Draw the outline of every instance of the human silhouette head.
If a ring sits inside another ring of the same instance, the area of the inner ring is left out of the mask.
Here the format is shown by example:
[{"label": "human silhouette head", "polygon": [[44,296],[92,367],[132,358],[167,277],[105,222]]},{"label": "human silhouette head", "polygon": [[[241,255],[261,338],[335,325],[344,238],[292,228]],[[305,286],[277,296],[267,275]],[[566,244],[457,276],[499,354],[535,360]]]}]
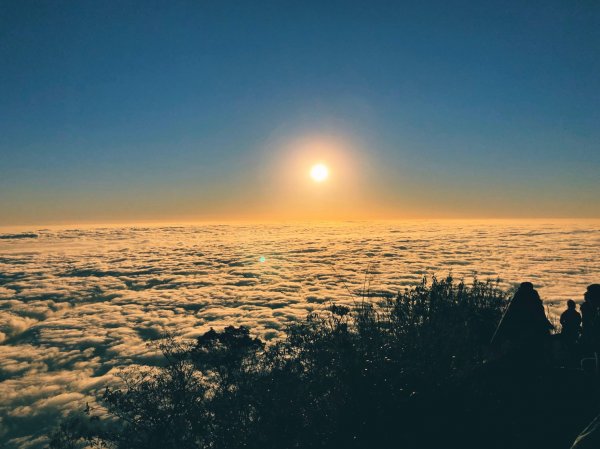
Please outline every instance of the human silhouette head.
[{"label": "human silhouette head", "polygon": [[536,301],[541,301],[539,294],[531,282],[522,282],[519,287],[516,293],[516,297],[518,297],[522,300],[529,302],[533,301],[538,302]]},{"label": "human silhouette head", "polygon": [[586,291],[584,295],[584,300],[590,304],[594,307],[600,307],[600,284],[592,284],[588,286]]},{"label": "human silhouette head", "polygon": [[534,291],[534,288],[532,283],[530,282],[522,282],[519,287],[518,290],[522,292],[530,292]]},{"label": "human silhouette head", "polygon": [[587,287],[587,290],[584,296],[586,300],[599,300],[600,296],[600,284],[592,284]]},{"label": "human silhouette head", "polygon": [[567,302],[567,305],[568,309],[574,310],[576,306],[576,302],[571,299],[570,298]]}]

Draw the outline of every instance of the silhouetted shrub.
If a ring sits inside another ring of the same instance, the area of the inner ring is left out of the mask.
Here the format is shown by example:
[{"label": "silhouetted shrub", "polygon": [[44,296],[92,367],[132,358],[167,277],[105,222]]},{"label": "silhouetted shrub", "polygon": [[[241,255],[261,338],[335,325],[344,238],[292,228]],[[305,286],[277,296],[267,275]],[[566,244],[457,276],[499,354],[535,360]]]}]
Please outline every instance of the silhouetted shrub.
[{"label": "silhouetted shrub", "polygon": [[162,368],[132,367],[122,372],[122,384],[118,389],[107,388],[100,401],[112,418],[111,426],[78,432],[79,427],[66,424],[53,435],[50,447],[55,449],[85,446],[121,449],[256,448],[332,448],[439,447],[441,441],[448,447],[463,437],[450,434],[460,428],[462,419],[476,420],[469,407],[490,393],[482,366],[489,342],[508,296],[495,283],[474,281],[469,285],[449,278],[426,281],[391,298],[375,301],[364,298],[351,307],[334,304],[289,327],[283,340],[267,345],[250,335],[249,328],[229,326],[219,333],[212,329],[193,342],[180,342],[169,336],[160,345],[166,362]]}]

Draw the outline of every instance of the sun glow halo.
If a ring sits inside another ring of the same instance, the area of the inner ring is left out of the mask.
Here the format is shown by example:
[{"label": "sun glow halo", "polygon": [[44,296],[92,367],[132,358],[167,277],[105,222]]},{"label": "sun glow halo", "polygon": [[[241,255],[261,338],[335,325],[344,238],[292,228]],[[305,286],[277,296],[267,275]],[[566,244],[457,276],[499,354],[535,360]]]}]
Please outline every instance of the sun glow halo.
[{"label": "sun glow halo", "polygon": [[329,174],[329,170],[327,166],[321,163],[320,163],[313,165],[310,171],[310,175],[312,179],[316,182],[320,182],[319,183],[324,181],[328,178]]}]

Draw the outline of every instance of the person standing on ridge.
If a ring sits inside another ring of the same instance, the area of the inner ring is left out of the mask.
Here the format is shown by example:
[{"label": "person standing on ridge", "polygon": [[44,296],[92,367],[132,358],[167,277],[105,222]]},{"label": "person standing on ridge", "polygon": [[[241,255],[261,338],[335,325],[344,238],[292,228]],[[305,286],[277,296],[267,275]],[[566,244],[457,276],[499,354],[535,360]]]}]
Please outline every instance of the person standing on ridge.
[{"label": "person standing on ridge", "polygon": [[584,301],[580,307],[582,318],[582,322],[583,326],[582,331],[582,339],[587,349],[592,352],[597,352],[600,348],[600,284],[592,284],[588,286],[584,296]]},{"label": "person standing on ridge", "polygon": [[567,309],[560,315],[560,322],[562,327],[561,336],[567,345],[571,347],[576,343],[580,335],[582,318],[580,313],[576,309],[576,303],[571,299],[567,301]]},{"label": "person standing on ridge", "polygon": [[533,366],[545,363],[548,357],[550,331],[554,327],[547,318],[541,298],[531,282],[523,282],[516,291],[492,339],[492,346],[500,348],[513,363],[520,366]]}]

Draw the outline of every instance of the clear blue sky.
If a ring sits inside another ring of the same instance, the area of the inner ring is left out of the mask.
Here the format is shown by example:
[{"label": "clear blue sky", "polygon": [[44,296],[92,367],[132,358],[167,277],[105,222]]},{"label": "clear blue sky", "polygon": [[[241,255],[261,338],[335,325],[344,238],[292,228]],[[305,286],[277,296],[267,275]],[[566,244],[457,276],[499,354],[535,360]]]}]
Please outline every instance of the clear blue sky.
[{"label": "clear blue sky", "polygon": [[600,4],[596,0],[355,2],[349,1],[212,1],[3,1],[0,8],[0,224],[200,219],[278,218],[276,204],[267,207],[278,150],[276,143],[296,136],[336,133],[361,143],[353,153],[364,167],[359,174],[365,186],[360,204],[336,212],[339,217],[600,217]]}]

